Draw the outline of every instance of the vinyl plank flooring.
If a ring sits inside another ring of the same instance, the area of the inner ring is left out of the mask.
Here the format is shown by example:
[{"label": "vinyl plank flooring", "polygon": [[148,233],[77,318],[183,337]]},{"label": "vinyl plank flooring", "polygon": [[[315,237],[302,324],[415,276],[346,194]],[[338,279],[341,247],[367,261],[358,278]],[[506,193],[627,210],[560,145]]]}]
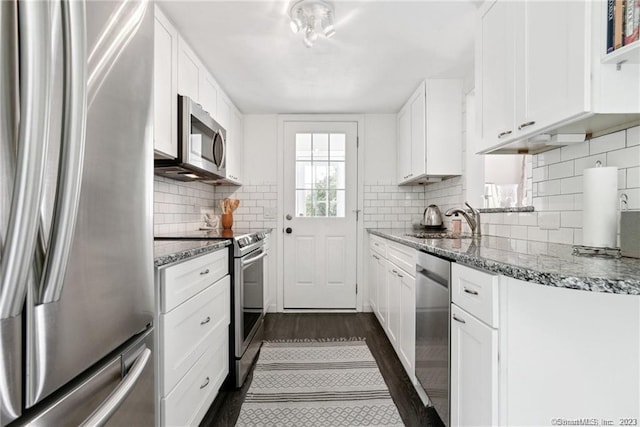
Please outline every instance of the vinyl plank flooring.
[{"label": "vinyl plank flooring", "polygon": [[[374,314],[370,313],[337,314],[327,313],[307,313],[297,314],[271,313],[265,317],[265,340],[290,339],[309,339],[361,337],[365,338],[386,382],[392,397],[406,426],[442,426],[443,424],[433,409],[424,407],[402,365]],[[201,427],[233,427],[239,415],[241,406],[252,379],[252,373],[250,373],[243,387],[237,390],[229,389],[222,390],[203,419]]]}]

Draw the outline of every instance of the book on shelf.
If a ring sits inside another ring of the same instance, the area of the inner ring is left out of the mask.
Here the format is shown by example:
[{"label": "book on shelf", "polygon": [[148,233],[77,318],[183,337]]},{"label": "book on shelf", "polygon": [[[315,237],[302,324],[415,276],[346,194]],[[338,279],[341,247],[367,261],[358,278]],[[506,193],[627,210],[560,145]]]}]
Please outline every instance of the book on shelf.
[{"label": "book on shelf", "polygon": [[607,48],[606,52],[611,53],[615,49],[614,42],[614,18],[615,0],[608,0],[607,5]]},{"label": "book on shelf", "polygon": [[625,46],[639,39],[640,27],[640,0],[626,0],[625,17],[624,27],[625,31],[624,44]]},{"label": "book on shelf", "polygon": [[614,13],[614,49],[618,49],[624,45],[624,24],[625,20],[624,18],[625,4],[625,0],[615,0]]}]

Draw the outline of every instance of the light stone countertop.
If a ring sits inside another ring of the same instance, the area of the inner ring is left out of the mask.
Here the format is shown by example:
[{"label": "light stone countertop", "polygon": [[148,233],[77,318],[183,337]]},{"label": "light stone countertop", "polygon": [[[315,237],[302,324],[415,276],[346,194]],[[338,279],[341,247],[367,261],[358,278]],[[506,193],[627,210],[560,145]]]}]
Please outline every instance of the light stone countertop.
[{"label": "light stone countertop", "polygon": [[154,263],[155,267],[160,267],[186,260],[186,259],[225,248],[233,242],[229,239],[223,240],[154,240]]},{"label": "light stone countertop", "polygon": [[573,256],[571,245],[531,241],[490,236],[482,236],[477,239],[466,238],[458,239],[421,239],[405,235],[416,231],[401,229],[367,229],[369,233],[466,265],[491,272],[542,285],[598,292],[636,295],[640,295],[640,259],[624,258],[617,259],[600,256]]}]

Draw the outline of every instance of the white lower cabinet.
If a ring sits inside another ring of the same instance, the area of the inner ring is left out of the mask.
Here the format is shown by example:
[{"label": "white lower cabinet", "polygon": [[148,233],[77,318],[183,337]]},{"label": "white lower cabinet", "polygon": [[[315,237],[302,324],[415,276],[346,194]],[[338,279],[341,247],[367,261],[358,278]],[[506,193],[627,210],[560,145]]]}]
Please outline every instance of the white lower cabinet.
[{"label": "white lower cabinet", "polygon": [[411,380],[415,385],[415,257],[415,250],[406,246],[385,240],[376,236],[370,236],[370,243],[368,277],[368,282],[372,308]]},{"label": "white lower cabinet", "polygon": [[156,277],[158,293],[157,304],[157,318],[158,356],[156,361],[159,419],[160,426],[198,425],[212,403],[229,371],[230,277],[228,273],[228,248],[156,269]]},{"label": "white lower cabinet", "polygon": [[622,418],[640,419],[640,297],[553,287],[492,274],[452,263],[451,357],[451,426],[540,426],[578,419],[612,420],[617,424]]},{"label": "white lower cabinet", "polygon": [[451,316],[451,368],[450,379],[451,387],[450,391],[451,399],[450,422],[452,426],[490,426],[497,425],[498,417],[498,387],[497,383],[498,375],[498,332],[456,305],[452,303]]}]

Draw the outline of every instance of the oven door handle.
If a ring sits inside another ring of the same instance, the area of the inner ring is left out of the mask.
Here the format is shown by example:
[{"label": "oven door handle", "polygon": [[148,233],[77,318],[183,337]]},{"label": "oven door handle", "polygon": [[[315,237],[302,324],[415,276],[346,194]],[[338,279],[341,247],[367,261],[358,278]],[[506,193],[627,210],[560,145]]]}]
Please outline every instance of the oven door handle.
[{"label": "oven door handle", "polygon": [[258,261],[259,260],[267,256],[267,252],[262,252],[261,254],[251,258],[244,260],[246,259],[241,259],[241,264],[243,267]]}]

